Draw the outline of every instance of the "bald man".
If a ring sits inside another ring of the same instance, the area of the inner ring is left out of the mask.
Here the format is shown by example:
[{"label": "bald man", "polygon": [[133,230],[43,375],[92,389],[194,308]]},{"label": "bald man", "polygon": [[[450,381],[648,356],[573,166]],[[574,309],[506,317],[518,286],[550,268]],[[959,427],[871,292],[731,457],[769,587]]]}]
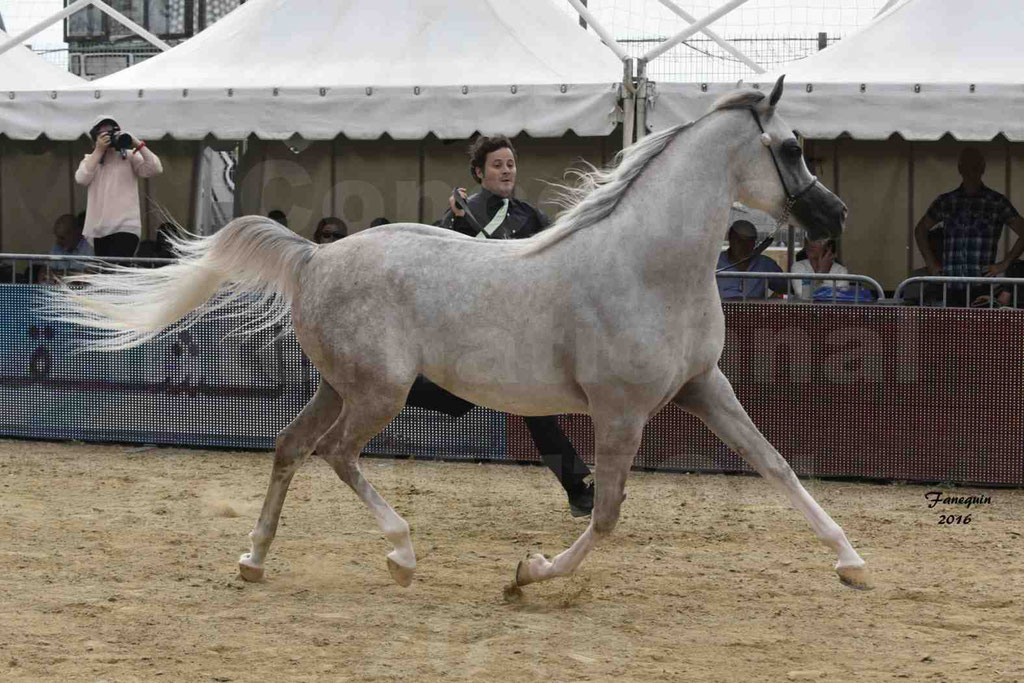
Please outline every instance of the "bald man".
[{"label": "bald man", "polygon": [[[1005,272],[1008,266],[1024,253],[1024,220],[1006,197],[984,185],[982,178],[986,165],[984,156],[978,148],[967,147],[959,155],[958,169],[963,181],[959,187],[936,198],[915,227],[915,237],[930,274],[968,277],[995,276]],[[996,262],[998,244],[1005,225],[1017,233],[1017,239],[1003,261]],[[928,239],[929,230],[941,223],[944,228],[942,255],[935,253]],[[966,303],[964,287],[950,287],[952,298],[962,305]],[[982,293],[983,286],[976,291]]]}]

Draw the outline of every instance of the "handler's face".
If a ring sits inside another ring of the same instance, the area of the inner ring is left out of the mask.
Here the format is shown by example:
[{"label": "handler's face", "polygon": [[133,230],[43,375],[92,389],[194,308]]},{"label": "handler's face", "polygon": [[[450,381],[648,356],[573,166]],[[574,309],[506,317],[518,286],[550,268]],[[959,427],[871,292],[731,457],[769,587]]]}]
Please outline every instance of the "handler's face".
[{"label": "handler's face", "polygon": [[514,190],[516,179],[516,164],[514,156],[511,150],[507,148],[501,148],[488,154],[485,161],[481,185],[490,192],[501,197],[510,197]]}]

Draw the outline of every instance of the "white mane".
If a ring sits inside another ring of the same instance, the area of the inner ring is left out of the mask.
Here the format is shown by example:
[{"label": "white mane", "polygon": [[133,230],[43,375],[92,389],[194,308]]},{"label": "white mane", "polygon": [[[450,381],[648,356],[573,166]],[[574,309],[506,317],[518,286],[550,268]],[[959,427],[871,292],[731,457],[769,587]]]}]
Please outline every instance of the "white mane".
[{"label": "white mane", "polygon": [[[570,170],[565,175],[576,179],[576,186],[553,183],[558,192],[555,202],[566,209],[551,226],[534,239],[526,253],[538,252],[560,241],[577,231],[587,228],[608,217],[615,209],[624,195],[650,162],[655,158],[680,134],[701,120],[675,126],[649,136],[619,152],[607,168],[599,169],[587,163],[588,170]],[[728,94],[716,101],[705,116],[715,111],[752,106],[766,97],[758,90],[745,90]]]}]

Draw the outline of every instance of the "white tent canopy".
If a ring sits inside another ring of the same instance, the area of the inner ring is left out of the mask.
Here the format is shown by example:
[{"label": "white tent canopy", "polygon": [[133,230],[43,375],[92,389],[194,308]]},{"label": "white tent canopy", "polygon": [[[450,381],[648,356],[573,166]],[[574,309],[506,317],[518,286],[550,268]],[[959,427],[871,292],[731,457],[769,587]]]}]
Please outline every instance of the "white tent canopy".
[{"label": "white tent canopy", "polygon": [[[991,0],[975,3],[958,0],[906,0],[851,36],[806,59],[791,64],[785,69],[787,86],[781,109],[789,122],[808,138],[829,139],[847,133],[857,139],[885,139],[895,132],[909,140],[935,140],[948,133],[961,140],[989,140],[1001,133],[1011,140],[1024,140],[1024,65],[1019,44],[1024,36],[1024,15],[1019,0]],[[701,116],[715,99],[733,88],[732,84],[658,84],[656,99],[648,115],[649,128],[657,130]],[[757,76],[761,88],[768,88],[778,74]]]},{"label": "white tent canopy", "polygon": [[[68,87],[84,82],[82,79],[46,61],[24,46],[17,46],[0,55],[0,91],[10,91],[30,89],[48,89]],[[0,29],[0,44],[7,42],[9,35]]]},{"label": "white tent canopy", "polygon": [[253,133],[264,139],[285,139],[297,134],[308,139],[332,139],[339,134],[368,140],[386,134],[397,139],[419,139],[431,132],[442,138],[464,138],[475,132],[560,136],[570,129],[581,135],[606,135],[614,128],[623,64],[609,49],[548,0],[251,0],[195,37],[140,64],[97,81],[57,92],[20,92],[0,110],[0,130],[11,137],[69,139],[82,135],[94,115],[110,111],[141,136],[198,139],[208,135],[237,140]]}]

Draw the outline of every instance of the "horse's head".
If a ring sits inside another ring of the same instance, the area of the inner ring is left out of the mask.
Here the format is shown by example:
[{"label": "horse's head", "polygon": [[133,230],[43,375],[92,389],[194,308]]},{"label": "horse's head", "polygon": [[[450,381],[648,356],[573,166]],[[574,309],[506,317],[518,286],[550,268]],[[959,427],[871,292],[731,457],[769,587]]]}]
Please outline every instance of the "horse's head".
[{"label": "horse's head", "polygon": [[811,239],[837,238],[841,233],[848,209],[839,198],[817,181],[805,164],[802,147],[791,129],[776,112],[776,106],[783,92],[783,76],[778,79],[769,97],[759,92],[750,92],[736,98],[727,108],[748,108],[752,114],[751,124],[760,140],[759,150],[751,149],[741,173],[739,200],[745,204],[785,218],[791,215],[807,232]]}]

